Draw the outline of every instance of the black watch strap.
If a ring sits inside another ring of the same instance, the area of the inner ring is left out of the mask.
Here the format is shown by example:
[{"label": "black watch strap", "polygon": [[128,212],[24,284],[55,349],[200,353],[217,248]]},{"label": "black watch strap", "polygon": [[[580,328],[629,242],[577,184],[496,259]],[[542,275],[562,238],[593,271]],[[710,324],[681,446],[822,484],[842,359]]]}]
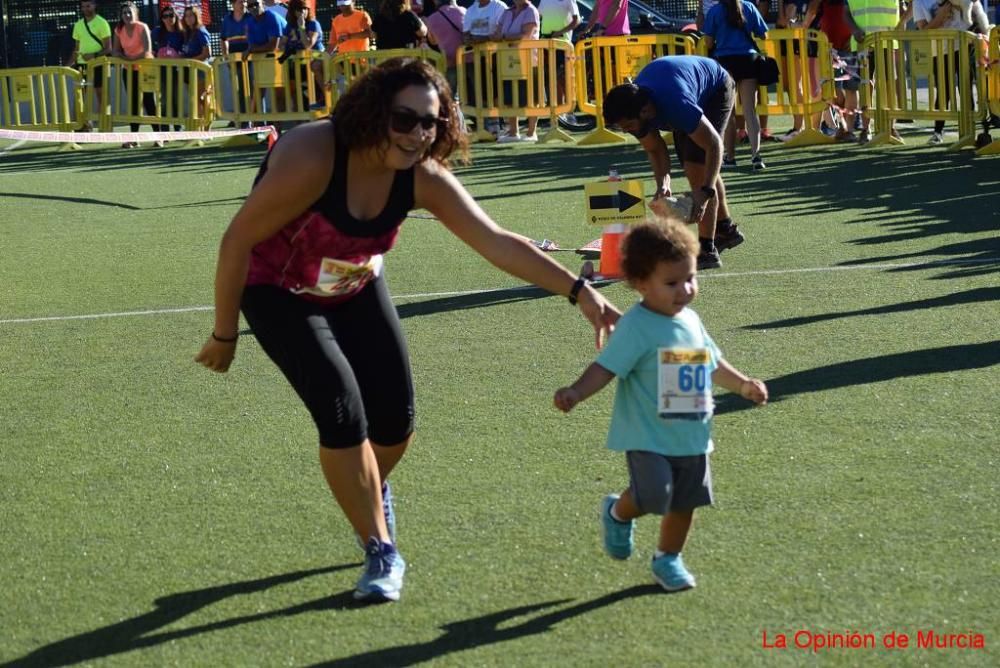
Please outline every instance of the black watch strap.
[{"label": "black watch strap", "polygon": [[571,305],[576,305],[577,303],[579,293],[582,288],[586,285],[587,281],[583,276],[577,278],[572,287],[568,296],[568,299]]}]

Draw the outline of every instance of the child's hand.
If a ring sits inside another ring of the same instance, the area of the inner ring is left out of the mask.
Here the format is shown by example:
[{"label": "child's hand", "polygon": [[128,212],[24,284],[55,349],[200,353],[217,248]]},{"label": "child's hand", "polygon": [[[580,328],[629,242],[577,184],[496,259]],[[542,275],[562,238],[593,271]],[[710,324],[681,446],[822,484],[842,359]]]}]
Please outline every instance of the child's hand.
[{"label": "child's hand", "polygon": [[740,388],[740,395],[745,399],[750,400],[759,405],[767,403],[768,397],[768,391],[764,382],[758,379],[750,378],[741,383]]},{"label": "child's hand", "polygon": [[581,398],[578,391],[570,387],[564,387],[556,391],[554,398],[554,403],[555,407],[564,412],[568,413],[580,402]]}]

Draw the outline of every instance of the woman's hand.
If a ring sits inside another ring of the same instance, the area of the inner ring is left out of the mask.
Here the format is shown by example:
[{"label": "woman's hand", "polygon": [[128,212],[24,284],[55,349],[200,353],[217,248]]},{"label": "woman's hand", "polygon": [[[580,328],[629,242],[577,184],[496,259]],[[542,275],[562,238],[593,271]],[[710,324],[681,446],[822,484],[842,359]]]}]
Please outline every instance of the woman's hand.
[{"label": "woman's hand", "polygon": [[587,284],[580,292],[577,298],[577,302],[581,311],[594,327],[596,338],[596,346],[599,351],[604,343],[613,330],[615,324],[621,315],[620,311],[592,286]]},{"label": "woman's hand", "polygon": [[200,364],[211,370],[221,373],[225,373],[229,368],[235,356],[238,340],[230,341],[218,341],[213,333],[205,343],[199,353],[195,358],[195,362]]}]

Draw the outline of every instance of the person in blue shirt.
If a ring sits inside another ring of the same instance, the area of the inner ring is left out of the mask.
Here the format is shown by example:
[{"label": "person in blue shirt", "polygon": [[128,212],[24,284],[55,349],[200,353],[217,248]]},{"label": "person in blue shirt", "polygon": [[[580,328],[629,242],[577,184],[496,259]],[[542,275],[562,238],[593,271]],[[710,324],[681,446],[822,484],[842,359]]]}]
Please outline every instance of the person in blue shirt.
[{"label": "person in blue shirt", "polygon": [[673,134],[675,148],[692,190],[691,221],[698,224],[701,247],[696,266],[700,270],[722,267],[719,252],[742,244],[744,237],[730,217],[724,184],[720,174],[722,155],[722,137],[733,110],[735,85],[731,76],[714,60],[696,56],[668,56],[653,60],[642,69],[633,83],[620,84],[609,91],[604,100],[603,117],[607,127],[616,126],[637,137],[645,150],[655,177],[654,210],[658,199],[671,196],[670,168],[671,162],[667,147],[659,131],[670,130]]},{"label": "person in blue shirt", "polygon": [[277,51],[280,38],[284,32],[287,24],[286,20],[273,12],[267,11],[258,0],[248,0],[247,9],[252,19],[248,25],[247,39],[249,48],[243,52],[245,56],[250,53],[273,53]]},{"label": "person in blue shirt", "polygon": [[[201,7],[189,6],[184,9],[182,20],[184,35],[184,42],[181,49],[181,57],[189,60],[206,61],[211,57],[210,38],[207,30],[201,22]],[[209,94],[206,84],[206,77],[204,72],[199,71],[197,77],[197,88],[196,93],[198,117],[207,123],[206,118],[207,98]],[[189,83],[186,69],[185,72],[184,83]]]},{"label": "person in blue shirt", "polygon": [[255,20],[246,12],[246,0],[232,0],[232,11],[224,17],[221,33],[222,56],[227,56],[231,53],[238,53],[248,50],[247,36],[250,22]]},{"label": "person in blue shirt", "polygon": [[[752,37],[765,38],[767,31],[766,23],[755,5],[745,0],[721,0],[707,14],[704,29],[706,46],[711,53],[714,47],[713,57],[725,68],[737,84],[743,111],[743,116],[751,149],[751,164],[754,171],[764,170],[765,165],[759,153],[761,140],[761,125],[756,109],[758,86],[758,60],[760,56]],[[734,108],[734,115],[727,125],[724,140],[725,152],[723,158],[723,166],[735,167],[735,145],[737,128]]]},{"label": "person in blue shirt", "polygon": [[[319,54],[324,52],[321,25],[311,17],[309,8],[303,0],[291,0],[287,6],[287,23],[278,47],[282,53],[281,61],[293,55],[309,50]],[[317,101],[324,97],[323,92],[323,61],[314,57],[307,63],[315,78],[314,97],[310,98],[308,87],[308,71],[304,63],[299,70],[299,79],[302,84],[305,106],[318,109],[325,107],[325,98],[322,103]]]},{"label": "person in blue shirt", "polygon": [[605,552],[614,559],[627,559],[633,553],[635,519],[645,514],[662,515],[658,545],[651,564],[654,579],[669,592],[695,587],[695,580],[680,557],[691,526],[695,508],[713,504],[708,454],[712,451],[713,383],[756,403],[765,404],[769,394],[763,381],[747,377],[727,362],[690,305],[698,293],[696,261],[699,245],[683,223],[676,221],[656,221],[634,226],[622,240],[623,274],[642,299],[622,316],[603,351],[572,385],[555,391],[554,404],[565,413],[618,378],[607,448],[625,453],[630,475],[629,487],[619,495],[607,495],[601,505],[601,522]]}]

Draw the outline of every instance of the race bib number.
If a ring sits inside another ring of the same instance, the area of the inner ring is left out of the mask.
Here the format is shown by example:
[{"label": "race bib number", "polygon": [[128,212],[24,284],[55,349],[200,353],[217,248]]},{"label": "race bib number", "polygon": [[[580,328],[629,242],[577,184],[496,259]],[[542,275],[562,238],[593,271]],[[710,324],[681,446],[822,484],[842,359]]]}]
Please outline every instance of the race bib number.
[{"label": "race bib number", "polygon": [[703,419],[711,414],[714,406],[710,368],[711,357],[708,349],[695,349],[661,348],[658,352],[658,415],[662,418],[672,418]]},{"label": "race bib number", "polygon": [[311,293],[324,296],[336,296],[353,294],[357,292],[378,275],[382,262],[382,256],[378,255],[371,258],[367,263],[357,264],[341,260],[326,258],[322,259],[316,285],[307,291]]}]

